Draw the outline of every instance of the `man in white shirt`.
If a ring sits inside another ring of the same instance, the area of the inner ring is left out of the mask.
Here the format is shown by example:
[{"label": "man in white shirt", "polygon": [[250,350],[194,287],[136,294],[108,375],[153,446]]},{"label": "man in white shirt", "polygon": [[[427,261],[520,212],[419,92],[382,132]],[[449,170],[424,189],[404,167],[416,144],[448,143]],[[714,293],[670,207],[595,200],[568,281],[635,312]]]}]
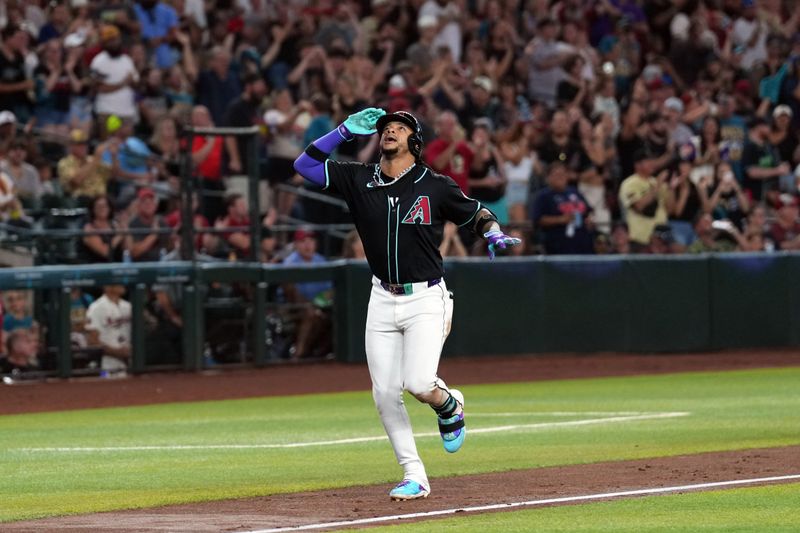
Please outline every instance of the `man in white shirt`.
[{"label": "man in white shirt", "polygon": [[124,371],[131,354],[131,303],[121,298],[125,291],[124,286],[118,285],[104,286],[104,294],[90,305],[86,313],[87,324],[85,330],[96,333],[97,339],[92,339],[92,343],[99,342],[104,351],[101,366],[103,370]]},{"label": "man in white shirt", "polygon": [[748,70],[767,59],[767,49],[766,45],[769,29],[768,24],[758,12],[755,0],[742,0],[742,9],[741,16],[735,20],[732,31],[733,44],[744,49],[741,61],[741,68]]},{"label": "man in white shirt", "polygon": [[137,116],[133,86],[139,80],[139,75],[131,58],[122,52],[122,43],[119,29],[113,25],[105,25],[99,30],[104,49],[93,59],[90,66],[91,74],[96,81],[97,95],[95,101],[95,112],[99,115],[102,125],[110,114],[118,117],[136,120]]}]

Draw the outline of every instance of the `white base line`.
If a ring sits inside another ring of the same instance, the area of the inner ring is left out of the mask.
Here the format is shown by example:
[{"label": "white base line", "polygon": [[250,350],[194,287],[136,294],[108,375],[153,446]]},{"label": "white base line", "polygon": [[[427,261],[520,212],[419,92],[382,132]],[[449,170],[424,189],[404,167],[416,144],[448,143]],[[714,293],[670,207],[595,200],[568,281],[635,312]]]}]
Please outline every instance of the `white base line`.
[{"label": "white base line", "polygon": [[[388,440],[387,436],[374,436],[343,439],[279,444],[231,444],[209,445],[160,445],[89,447],[40,447],[18,448],[13,451],[30,452],[106,452],[131,451],[207,450],[260,449],[279,449],[350,444]],[[687,412],[665,412],[627,416],[622,416],[568,421],[510,425],[468,429],[469,434],[475,434],[549,428],[591,425],[607,423],[682,417],[691,414]],[[416,433],[414,437],[440,437],[439,432]]]},{"label": "white base line", "polygon": [[300,526],[247,531],[243,533],[274,533],[290,531],[297,531],[370,524],[374,523],[449,515],[462,512],[477,512],[560,503],[605,499],[619,497],[657,494],[662,493],[695,490],[711,488],[800,479],[800,474],[736,480],[687,485],[644,489],[556,498],[470,507],[388,516],[325,523],[311,524]]}]

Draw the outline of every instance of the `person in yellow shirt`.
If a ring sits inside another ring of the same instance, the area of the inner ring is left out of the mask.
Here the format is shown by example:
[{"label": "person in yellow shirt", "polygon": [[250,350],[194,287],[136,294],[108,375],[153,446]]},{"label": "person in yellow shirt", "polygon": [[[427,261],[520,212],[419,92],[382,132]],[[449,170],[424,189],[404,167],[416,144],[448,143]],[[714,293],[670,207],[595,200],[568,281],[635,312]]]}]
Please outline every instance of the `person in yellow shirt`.
[{"label": "person in yellow shirt", "polygon": [[619,200],[629,232],[631,242],[635,251],[642,250],[649,244],[654,228],[658,225],[668,223],[668,215],[674,202],[674,197],[667,181],[669,174],[669,170],[662,170],[656,178],[652,175],[655,169],[653,158],[644,150],[638,150],[634,155],[634,169],[635,173],[623,181],[620,187]]},{"label": "person in yellow shirt", "polygon": [[88,206],[94,198],[105,195],[107,188],[107,182],[110,176],[110,168],[102,163],[98,157],[89,154],[88,138],[84,130],[76,129],[70,133],[70,141],[69,154],[58,162],[58,177],[65,193],[77,201],[79,205]]}]

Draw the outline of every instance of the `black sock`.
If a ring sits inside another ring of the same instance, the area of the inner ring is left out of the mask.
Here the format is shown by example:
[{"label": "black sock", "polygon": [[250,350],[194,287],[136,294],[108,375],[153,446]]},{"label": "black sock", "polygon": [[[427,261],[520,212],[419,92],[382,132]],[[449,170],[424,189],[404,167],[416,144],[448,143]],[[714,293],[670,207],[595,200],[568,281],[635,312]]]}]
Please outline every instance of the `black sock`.
[{"label": "black sock", "polygon": [[450,391],[445,391],[447,398],[444,403],[439,406],[431,406],[440,418],[447,419],[452,417],[454,413],[457,408],[457,402],[449,392]]}]

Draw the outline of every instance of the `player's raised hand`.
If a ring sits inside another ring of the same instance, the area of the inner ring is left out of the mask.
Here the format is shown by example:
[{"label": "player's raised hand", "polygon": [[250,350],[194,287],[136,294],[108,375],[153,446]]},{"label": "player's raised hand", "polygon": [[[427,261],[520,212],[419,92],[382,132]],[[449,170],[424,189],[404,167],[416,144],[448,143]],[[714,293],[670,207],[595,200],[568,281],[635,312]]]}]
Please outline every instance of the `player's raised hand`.
[{"label": "player's raised hand", "polygon": [[376,124],[379,118],[387,113],[381,108],[367,108],[349,116],[343,123],[346,129],[354,135],[359,135],[366,136],[376,133]]},{"label": "player's raised hand", "polygon": [[488,241],[488,250],[490,259],[494,259],[497,248],[506,249],[507,247],[516,245],[521,243],[521,239],[508,236],[499,230],[492,230],[484,234],[484,238]]}]

